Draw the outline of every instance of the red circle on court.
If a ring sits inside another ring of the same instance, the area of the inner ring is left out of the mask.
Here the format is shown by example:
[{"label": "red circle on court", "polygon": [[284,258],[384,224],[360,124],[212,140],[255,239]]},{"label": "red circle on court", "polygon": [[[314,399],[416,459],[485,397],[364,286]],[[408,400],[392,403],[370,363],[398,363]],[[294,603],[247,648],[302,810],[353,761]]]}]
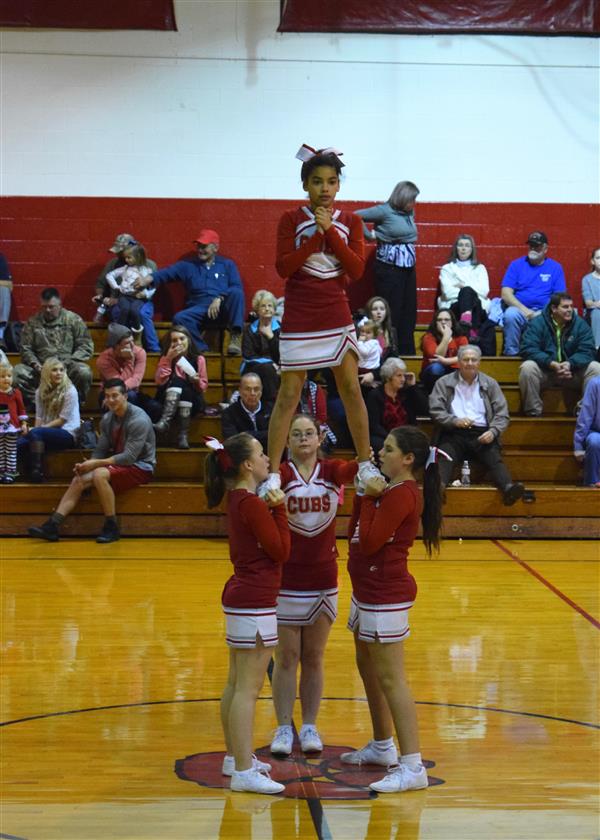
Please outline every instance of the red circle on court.
[{"label": "red circle on court", "polygon": [[[331,800],[366,799],[374,798],[376,794],[369,789],[369,784],[381,778],[386,772],[386,768],[369,765],[356,766],[341,763],[340,755],[355,748],[347,746],[325,746],[322,752],[311,757],[299,751],[284,759],[271,755],[269,747],[265,746],[257,750],[256,756],[272,765],[270,777],[286,786],[283,796],[302,799],[327,799]],[[221,774],[224,752],[196,753],[175,761],[175,773],[183,780],[190,781],[208,788],[229,789],[229,778]],[[443,784],[444,779],[428,776],[430,786]],[[423,761],[427,768],[435,767],[435,762]]]}]

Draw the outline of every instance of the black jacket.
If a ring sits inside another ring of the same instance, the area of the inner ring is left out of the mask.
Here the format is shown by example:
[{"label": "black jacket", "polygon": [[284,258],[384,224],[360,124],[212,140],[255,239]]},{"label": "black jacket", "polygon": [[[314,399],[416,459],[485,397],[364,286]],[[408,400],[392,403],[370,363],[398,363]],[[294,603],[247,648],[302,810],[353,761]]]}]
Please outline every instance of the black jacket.
[{"label": "black jacket", "polygon": [[272,411],[272,405],[269,403],[262,403],[260,411],[255,416],[256,428],[253,424],[250,416],[243,408],[241,404],[241,399],[238,400],[226,408],[221,416],[223,437],[225,439],[241,432],[248,432],[258,439],[265,450],[267,446],[267,438],[269,421]]}]

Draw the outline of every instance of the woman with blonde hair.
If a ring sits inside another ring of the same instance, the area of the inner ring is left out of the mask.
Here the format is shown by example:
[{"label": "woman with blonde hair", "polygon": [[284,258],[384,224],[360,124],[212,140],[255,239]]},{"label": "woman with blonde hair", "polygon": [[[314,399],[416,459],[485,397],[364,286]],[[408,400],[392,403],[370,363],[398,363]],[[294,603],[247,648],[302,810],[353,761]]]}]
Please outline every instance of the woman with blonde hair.
[{"label": "woman with blonde hair", "polygon": [[252,308],[257,317],[254,321],[244,327],[242,335],[242,352],[243,360],[240,370],[241,374],[250,373],[255,373],[260,377],[263,387],[263,401],[270,403],[274,402],[279,385],[279,340],[281,325],[275,314],[277,302],[273,294],[269,290],[261,289],[255,293],[252,302]]},{"label": "woman with blonde hair", "polygon": [[76,443],[76,436],[80,426],[80,416],[78,395],[75,387],[68,376],[63,362],[55,357],[50,357],[43,364],[40,375],[40,383],[35,394],[35,426],[18,441],[18,455],[29,461],[28,467],[31,481],[38,484],[44,481],[43,464],[43,457],[45,450],[58,451],[74,447]]}]

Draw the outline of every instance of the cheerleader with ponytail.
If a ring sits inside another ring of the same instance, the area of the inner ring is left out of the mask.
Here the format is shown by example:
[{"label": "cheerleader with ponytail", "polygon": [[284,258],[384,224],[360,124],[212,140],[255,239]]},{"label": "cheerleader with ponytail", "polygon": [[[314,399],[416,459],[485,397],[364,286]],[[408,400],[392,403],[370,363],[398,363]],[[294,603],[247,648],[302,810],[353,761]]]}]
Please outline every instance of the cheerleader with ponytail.
[{"label": "cheerleader with ponytail", "polygon": [[[365,687],[373,730],[373,739],[361,749],[341,755],[341,761],[351,764],[374,764],[388,768],[387,776],[369,785],[374,791],[384,793],[426,788],[428,784],[427,774],[421,759],[415,704],[405,675],[403,643],[409,634],[408,612],[416,597],[417,585],[407,567],[408,554],[416,536],[420,519],[423,527],[423,538],[428,554],[439,547],[442,513],[443,490],[439,475],[438,458],[447,456],[441,449],[431,448],[424,433],[411,425],[392,429],[385,440],[380,454],[381,468],[389,483],[382,478],[373,478],[366,483],[365,494],[356,496],[349,529],[350,545],[348,566],[353,590],[349,627],[354,633],[357,664]],[[424,486],[422,495],[415,478],[415,472],[424,467]],[[399,753],[393,739],[394,731],[398,739]]]},{"label": "cheerleader with ponytail", "polygon": [[276,605],[282,577],[282,564],[287,560],[290,550],[290,534],[287,521],[284,493],[278,489],[270,490],[262,500],[256,494],[257,485],[266,479],[270,463],[259,441],[246,432],[228,438],[223,444],[213,438],[207,438],[206,443],[210,450],[205,462],[205,491],[209,508],[217,507],[227,492],[227,531],[234,572],[223,589],[222,604],[226,619],[226,640],[230,650],[228,681],[221,699],[221,718],[227,750],[223,765],[223,774],[231,777],[231,790],[270,794],[280,793],[285,787],[269,777],[270,765],[260,761],[252,754],[253,727],[256,701],[262,687],[272,651],[278,643]]}]

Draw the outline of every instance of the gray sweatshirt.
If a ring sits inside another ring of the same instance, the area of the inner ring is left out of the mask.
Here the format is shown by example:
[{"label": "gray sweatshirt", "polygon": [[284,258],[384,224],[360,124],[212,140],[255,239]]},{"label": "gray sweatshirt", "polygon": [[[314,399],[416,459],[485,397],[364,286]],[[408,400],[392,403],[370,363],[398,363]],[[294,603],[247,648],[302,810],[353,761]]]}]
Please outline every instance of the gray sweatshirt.
[{"label": "gray sweatshirt", "polygon": [[[139,407],[129,404],[126,412],[121,420],[111,412],[107,412],[101,420],[99,440],[91,456],[93,458],[103,459],[113,456],[115,465],[122,466],[135,466],[141,469],[153,471],[156,464],[156,445],[154,428],[148,415]],[[114,455],[113,442],[113,434],[116,430],[120,422],[122,426],[123,438],[123,451]]]},{"label": "gray sweatshirt", "polygon": [[414,219],[414,213],[407,213],[393,209],[388,202],[361,210],[355,211],[365,222],[372,222],[374,226],[374,235],[363,225],[367,238],[375,238],[382,243],[399,243],[408,244],[416,242],[418,238],[417,228]]}]

